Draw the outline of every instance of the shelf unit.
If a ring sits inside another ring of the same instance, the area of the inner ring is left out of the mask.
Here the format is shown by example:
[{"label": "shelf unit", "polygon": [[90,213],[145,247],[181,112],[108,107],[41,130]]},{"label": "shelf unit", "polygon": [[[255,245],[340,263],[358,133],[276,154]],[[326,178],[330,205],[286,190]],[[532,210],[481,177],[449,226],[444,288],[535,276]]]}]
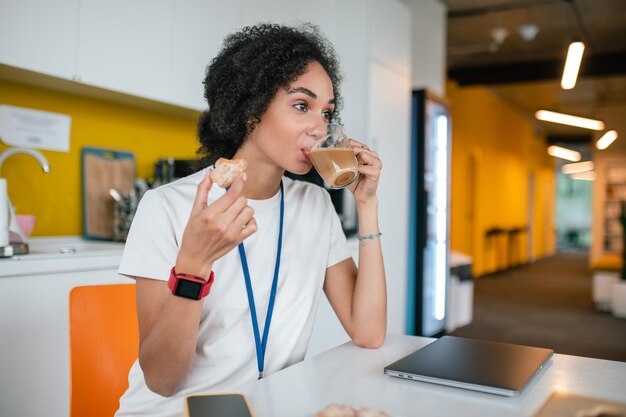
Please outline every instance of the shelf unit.
[{"label": "shelf unit", "polygon": [[623,250],[623,229],[620,218],[622,209],[621,205],[623,201],[626,205],[626,167],[622,165],[608,165],[606,169],[605,198],[603,210],[603,249],[606,254],[620,254]]}]

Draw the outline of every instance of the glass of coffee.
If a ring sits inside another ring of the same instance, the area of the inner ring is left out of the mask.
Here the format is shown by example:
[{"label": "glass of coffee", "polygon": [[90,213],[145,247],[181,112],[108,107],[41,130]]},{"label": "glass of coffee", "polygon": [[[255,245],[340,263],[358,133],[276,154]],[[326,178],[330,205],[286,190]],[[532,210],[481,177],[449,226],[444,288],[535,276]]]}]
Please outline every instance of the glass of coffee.
[{"label": "glass of coffee", "polygon": [[342,125],[335,123],[329,123],[312,133],[321,137],[310,150],[309,157],[313,165],[328,186],[333,189],[338,189],[346,187],[354,181],[358,176],[358,165],[355,154],[352,150]]}]

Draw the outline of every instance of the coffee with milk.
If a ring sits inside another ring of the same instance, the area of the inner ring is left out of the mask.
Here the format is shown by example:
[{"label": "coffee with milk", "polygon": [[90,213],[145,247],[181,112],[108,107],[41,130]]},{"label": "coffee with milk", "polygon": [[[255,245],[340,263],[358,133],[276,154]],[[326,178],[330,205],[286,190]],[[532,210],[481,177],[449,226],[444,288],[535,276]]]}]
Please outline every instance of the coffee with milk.
[{"label": "coffee with milk", "polygon": [[357,161],[355,156],[350,147],[338,147],[334,148],[317,148],[310,151],[309,156],[316,170],[324,180],[329,187],[333,188],[341,188],[350,184],[358,175]]}]

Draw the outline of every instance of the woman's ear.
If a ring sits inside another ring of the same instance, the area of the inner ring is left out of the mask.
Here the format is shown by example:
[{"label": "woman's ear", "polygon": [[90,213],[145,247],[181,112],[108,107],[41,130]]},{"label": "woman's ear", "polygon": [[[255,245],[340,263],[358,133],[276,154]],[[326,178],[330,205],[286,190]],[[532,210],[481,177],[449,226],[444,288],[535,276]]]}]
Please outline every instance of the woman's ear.
[{"label": "woman's ear", "polygon": [[246,122],[246,130],[249,135],[261,121],[259,117],[255,116],[250,116]]}]

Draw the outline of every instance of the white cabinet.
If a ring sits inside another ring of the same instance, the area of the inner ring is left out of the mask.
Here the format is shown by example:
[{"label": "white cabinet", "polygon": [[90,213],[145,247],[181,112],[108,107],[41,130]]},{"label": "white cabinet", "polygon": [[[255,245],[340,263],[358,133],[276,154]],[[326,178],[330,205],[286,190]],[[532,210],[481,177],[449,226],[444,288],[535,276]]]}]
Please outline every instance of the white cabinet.
[{"label": "white cabinet", "polygon": [[410,52],[404,48],[410,37],[410,12],[401,2],[388,0],[321,0],[314,4],[300,0],[270,0],[262,2],[251,0],[220,2],[201,0],[135,0],[131,1],[59,0],[52,3],[41,0],[0,0],[0,63],[46,74],[121,93],[198,110],[206,108],[202,83],[206,67],[218,51],[225,36],[243,26],[266,21],[290,24],[313,22],[334,43],[341,57],[345,75],[344,91],[358,92],[346,95],[345,123],[355,136],[366,133],[358,125],[366,112],[365,95],[367,58],[371,57],[404,73],[410,70]]},{"label": "white cabinet", "polygon": [[57,237],[53,238],[33,238],[29,241],[31,254],[0,260],[0,329],[2,336],[0,347],[0,373],[3,387],[0,391],[0,414],[8,416],[21,416],[36,417],[69,415],[69,291],[76,286],[135,282],[116,273],[122,255],[123,243],[84,241],[76,237]]},{"label": "white cabinet", "polygon": [[204,109],[208,106],[203,96],[204,88],[203,82],[207,65],[217,54],[226,35],[238,29],[241,11],[238,2],[209,2],[205,0],[186,0],[175,2],[172,16],[171,95],[171,101],[182,106],[199,109]]},{"label": "white cabinet", "polygon": [[69,291],[76,286],[135,282],[117,274],[116,269],[108,270],[73,272],[0,278],[0,327],[3,341],[0,345],[0,366],[4,381],[0,396],[3,415],[37,417],[69,415],[69,334],[68,316]]},{"label": "white cabinet", "polygon": [[53,2],[45,0],[0,0],[0,63],[59,77],[70,78],[75,74],[77,40],[78,0],[57,0]]},{"label": "white cabinet", "polygon": [[172,0],[134,0],[129,2],[122,0],[99,1],[95,0],[80,0],[78,44],[78,59],[77,72],[80,81],[91,85],[159,101],[169,101],[171,95],[170,76],[171,72],[172,24],[171,20],[173,4]]}]

